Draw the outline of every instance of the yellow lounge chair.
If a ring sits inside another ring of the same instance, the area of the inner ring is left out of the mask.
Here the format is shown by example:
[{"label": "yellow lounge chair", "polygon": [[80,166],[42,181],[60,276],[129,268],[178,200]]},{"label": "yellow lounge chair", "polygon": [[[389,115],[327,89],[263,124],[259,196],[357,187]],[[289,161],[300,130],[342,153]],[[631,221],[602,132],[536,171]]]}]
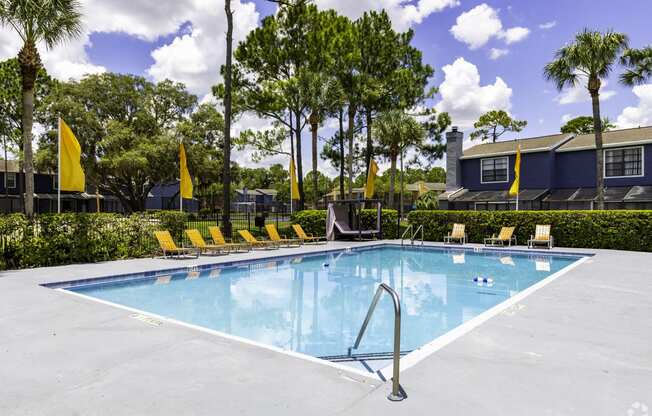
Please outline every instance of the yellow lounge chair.
[{"label": "yellow lounge chair", "polygon": [[291,245],[300,246],[301,244],[301,240],[297,239],[282,238],[279,233],[275,225],[273,224],[265,224],[265,228],[270,239],[272,241],[278,242],[280,244],[286,244],[289,248]]},{"label": "yellow lounge chair", "polygon": [[196,257],[199,257],[199,250],[195,249],[187,248],[181,248],[176,245],[172,237],[168,231],[155,231],[154,234],[159,243],[161,249],[164,257],[168,257],[181,256],[193,253],[196,253]]},{"label": "yellow lounge chair", "polygon": [[450,244],[455,241],[460,242],[463,246],[467,241],[467,236],[465,232],[465,224],[459,224],[455,223],[453,226],[452,232],[448,234],[448,235],[444,237],[444,244]]},{"label": "yellow lounge chair", "polygon": [[502,227],[498,236],[494,235],[491,237],[485,238],[484,241],[485,246],[490,245],[503,245],[503,247],[506,242],[510,247],[513,242],[515,246],[517,242],[516,240],[516,236],[514,235],[515,227]]},{"label": "yellow lounge chair", "polygon": [[213,241],[214,245],[224,246],[230,250],[235,251],[243,250],[248,251],[252,248],[250,244],[227,242],[224,237],[219,227],[217,226],[209,226],[209,232]]},{"label": "yellow lounge chair", "polygon": [[185,232],[192,245],[198,250],[202,253],[209,252],[219,254],[224,251],[228,252],[229,248],[226,244],[207,244],[204,239],[200,232],[196,229],[186,229]]},{"label": "yellow lounge chair", "polygon": [[311,234],[306,234],[300,224],[293,224],[292,226],[298,238],[304,243],[317,243],[322,242],[326,243],[327,241],[325,236],[314,236]]},{"label": "yellow lounge chair", "polygon": [[273,248],[279,248],[279,243],[275,241],[267,240],[259,240],[254,237],[248,230],[238,230],[238,232],[243,239],[254,248],[266,248],[264,249]]},{"label": "yellow lounge chair", "polygon": [[545,245],[550,249],[553,248],[553,237],[550,233],[551,229],[551,225],[536,225],[535,234],[533,237],[532,235],[529,241],[528,239],[528,248],[534,248],[534,246],[538,244]]}]

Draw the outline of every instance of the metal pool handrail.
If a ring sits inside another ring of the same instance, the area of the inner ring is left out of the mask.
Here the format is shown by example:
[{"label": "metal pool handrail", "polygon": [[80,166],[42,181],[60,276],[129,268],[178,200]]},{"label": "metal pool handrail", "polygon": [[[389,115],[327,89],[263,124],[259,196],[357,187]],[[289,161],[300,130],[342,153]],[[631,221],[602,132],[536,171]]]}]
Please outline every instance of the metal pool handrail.
[{"label": "metal pool handrail", "polygon": [[401,245],[403,245],[403,242],[407,234],[413,229],[413,225],[411,223],[405,230],[401,237]]},{"label": "metal pool handrail", "polygon": [[413,246],[414,242],[414,241],[416,237],[419,233],[420,230],[421,234],[421,245],[425,244],[424,243],[424,229],[423,224],[421,224],[412,235],[411,242]]},{"label": "metal pool handrail", "polygon": [[411,245],[414,245],[414,242],[416,238],[420,231],[421,237],[421,245],[423,245],[424,241],[424,231],[423,224],[419,225],[419,227],[415,231],[411,233],[414,229],[412,224],[410,224],[405,230],[401,237],[401,245],[404,245],[404,241],[407,235],[409,234],[410,241]]},{"label": "metal pool handrail", "polygon": [[392,401],[402,401],[405,397],[401,390],[399,382],[400,362],[400,342],[401,314],[400,301],[397,293],[389,286],[382,282],[377,289],[354,345],[347,350],[350,357],[353,349],[358,349],[358,347],[384,289],[391,297],[393,302],[395,314],[394,325],[394,338],[393,361],[392,392],[388,395],[388,399]]}]

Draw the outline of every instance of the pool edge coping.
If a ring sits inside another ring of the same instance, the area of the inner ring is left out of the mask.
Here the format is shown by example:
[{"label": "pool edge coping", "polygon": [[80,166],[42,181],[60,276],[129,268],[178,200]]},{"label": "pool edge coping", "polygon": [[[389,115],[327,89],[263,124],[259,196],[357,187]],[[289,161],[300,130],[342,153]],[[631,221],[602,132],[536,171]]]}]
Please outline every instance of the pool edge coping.
[{"label": "pool edge coping", "polygon": [[[400,358],[401,363],[400,370],[402,372],[412,367],[456,340],[460,338],[494,317],[514,306],[535,292],[556,280],[587,261],[592,257],[590,255],[581,257],[569,265],[511,296],[507,299],[476,316]],[[388,380],[391,378],[392,366],[390,365],[376,371]]]},{"label": "pool edge coping", "polygon": [[315,363],[328,366],[342,372],[349,372],[373,381],[384,382],[376,373],[367,372],[348,366],[321,359],[310,355],[290,350],[286,350],[272,345],[262,343],[245,338],[178,320],[146,311],[97,298],[72,291],[62,288],[54,288],[55,291],[80,298],[127,311],[133,313],[128,317],[135,317],[134,315],[141,315],[170,324],[187,328],[214,336],[218,336],[233,341],[243,343],[250,346],[261,348],[288,356],[305,360]]},{"label": "pool edge coping", "polygon": [[[266,261],[273,259],[285,259],[303,255],[316,255],[347,251],[354,247],[333,247],[309,252],[299,252],[288,254],[263,256],[255,259],[247,259],[203,264],[135,273],[129,273],[110,276],[98,276],[86,279],[82,278],[66,281],[42,283],[38,286],[81,298],[158,320],[249,345],[327,366],[344,373],[351,373],[369,380],[384,382],[391,380],[392,364],[372,372],[360,370],[353,367],[329,361],[303,353],[284,349],[267,344],[167,317],[153,313],[82,294],[68,289],[105,280],[125,281],[133,279],[138,275],[152,274],[140,278],[149,278],[159,274],[167,274],[186,271],[200,271],[218,266],[229,267]],[[525,289],[440,336],[401,357],[400,373],[404,371],[456,340],[525,298],[593,257],[595,253],[559,251],[505,247],[491,247],[468,245],[445,245],[435,242],[424,242],[424,244],[405,245],[396,240],[387,241],[368,241],[357,247],[363,249],[391,246],[418,248],[427,247],[445,250],[467,251],[475,253],[488,252],[561,256],[578,257],[576,261]],[[80,283],[77,285],[64,287],[65,284]]]},{"label": "pool edge coping", "polygon": [[[185,266],[173,268],[165,268],[142,272],[97,276],[89,278],[82,278],[52,282],[38,283],[39,286],[51,289],[69,289],[75,287],[106,282],[114,282],[152,278],[158,275],[163,275],[193,271],[202,271],[217,267],[224,268],[273,260],[283,260],[302,255],[316,256],[336,252],[343,252],[354,247],[333,247],[320,250],[279,255],[273,255],[273,251],[268,255],[253,259],[244,259]],[[419,245],[402,245],[399,240],[389,240],[387,241],[366,241],[364,245],[359,246],[355,249],[367,249],[388,246],[409,247],[413,248],[426,247],[442,250],[466,251],[476,253],[491,252],[522,255],[526,254],[533,255],[539,254],[566,257],[591,257],[596,253],[588,253],[564,251],[544,251],[540,249],[526,249],[515,247],[493,247],[468,245],[445,245],[435,242],[425,242]]]}]

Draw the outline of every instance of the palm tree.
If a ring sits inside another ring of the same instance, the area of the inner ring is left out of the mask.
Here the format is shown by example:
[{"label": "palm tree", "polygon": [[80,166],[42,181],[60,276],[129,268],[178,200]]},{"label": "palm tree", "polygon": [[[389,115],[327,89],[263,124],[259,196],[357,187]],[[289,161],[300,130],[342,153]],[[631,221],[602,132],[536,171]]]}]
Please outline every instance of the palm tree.
[{"label": "palm tree", "polygon": [[587,81],[586,86],[592,100],[593,119],[596,147],[596,167],[597,209],[604,209],[603,145],[599,95],[602,80],[608,77],[612,70],[614,64],[623,50],[627,49],[628,39],[625,34],[609,31],[605,33],[586,29],[577,35],[574,42],[558,50],[555,55],[555,60],[545,65],[544,76],[549,80],[554,81],[559,90],[577,85],[585,77]]},{"label": "palm tree", "polygon": [[401,191],[403,188],[403,182],[402,178],[403,168],[402,164],[404,151],[410,146],[419,145],[425,137],[425,131],[423,125],[414,118],[400,110],[391,110],[381,114],[375,122],[377,135],[383,153],[390,161],[389,207],[393,209],[394,199],[397,161],[400,156],[401,164]]},{"label": "palm tree", "polygon": [[37,47],[38,42],[43,42],[48,49],[80,35],[82,30],[80,10],[81,6],[78,0],[0,0],[0,24],[12,27],[22,39],[23,45],[18,55],[22,78],[22,129],[23,151],[25,174],[25,213],[29,216],[33,215],[34,176],[33,167],[32,135],[35,85],[38,71],[42,66],[41,59]]},{"label": "palm tree", "polygon": [[652,79],[652,45],[651,45],[641,49],[629,49],[624,52],[620,62],[628,69],[620,76],[620,81],[625,85],[632,86],[645,83],[647,80]]}]

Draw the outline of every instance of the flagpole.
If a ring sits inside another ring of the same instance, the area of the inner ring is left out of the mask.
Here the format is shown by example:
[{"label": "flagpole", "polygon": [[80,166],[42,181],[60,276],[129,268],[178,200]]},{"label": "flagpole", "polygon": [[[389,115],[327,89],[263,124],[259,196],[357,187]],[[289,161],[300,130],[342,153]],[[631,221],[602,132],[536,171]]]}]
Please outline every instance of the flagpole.
[{"label": "flagpole", "polygon": [[520,166],[521,162],[520,157],[521,159],[521,153],[520,144],[517,139],[517,148],[519,160],[518,172],[519,180],[519,184],[516,195],[516,211],[520,210],[519,209],[519,205],[520,185]]},{"label": "flagpole", "polygon": [[58,121],[58,158],[57,181],[57,212],[60,213],[61,211],[61,179],[60,181],[61,175],[61,119],[59,116]]},{"label": "flagpole", "polygon": [[[182,183],[181,164],[181,159],[180,161],[180,172],[179,170],[180,175],[179,188],[180,208],[180,212],[183,212],[183,202]],[[182,138],[181,137],[179,141],[180,147],[182,144]]]}]

